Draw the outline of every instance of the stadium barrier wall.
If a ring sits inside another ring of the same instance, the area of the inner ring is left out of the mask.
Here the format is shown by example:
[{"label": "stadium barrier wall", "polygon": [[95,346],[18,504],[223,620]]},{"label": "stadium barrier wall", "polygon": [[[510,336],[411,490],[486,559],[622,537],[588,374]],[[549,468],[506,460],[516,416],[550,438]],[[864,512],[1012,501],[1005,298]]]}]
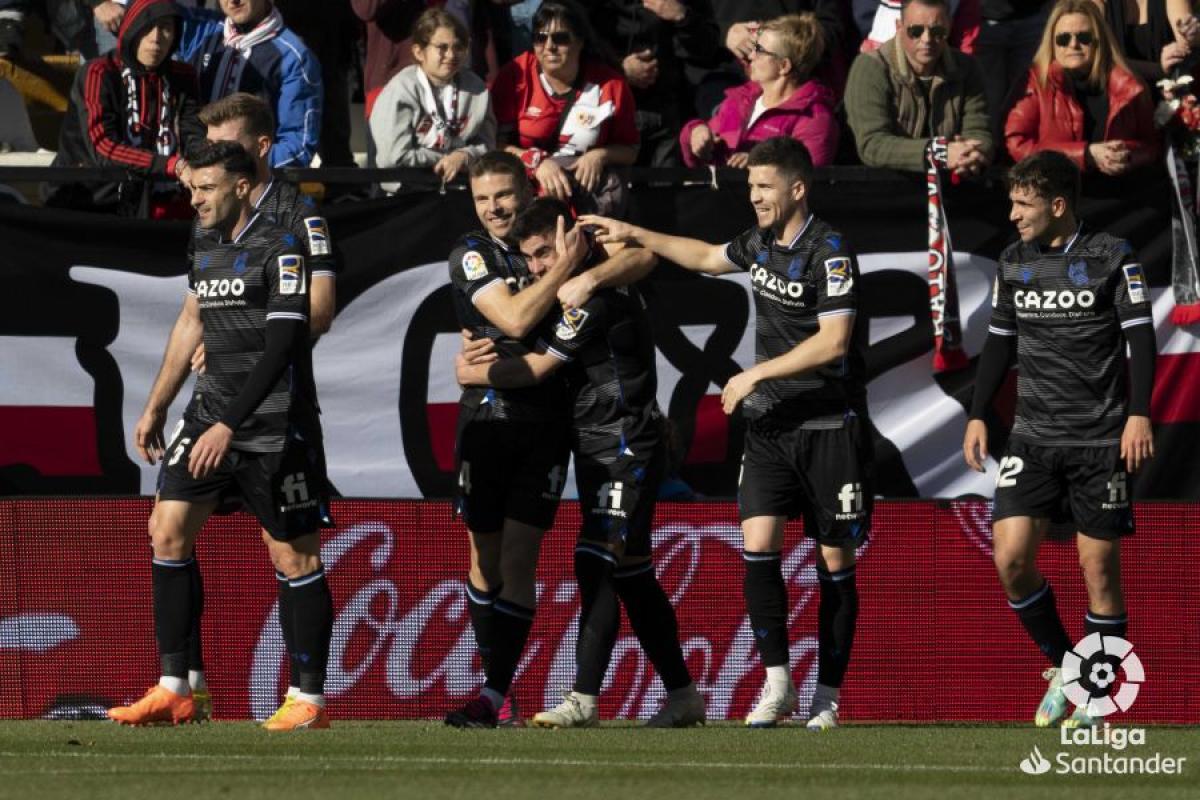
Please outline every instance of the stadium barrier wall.
[{"label": "stadium barrier wall", "polygon": [[[148,222],[0,204],[0,277],[12,298],[0,327],[0,495],[152,494],[157,470],[141,464],[129,438],[144,405],[185,291],[187,223]],[[467,192],[452,189],[335,205],[325,209],[340,262],[337,318],[313,351],[331,478],[343,496],[445,498],[454,491],[453,437],[459,392],[451,364],[459,341],[445,261],[457,237],[478,226]],[[870,409],[876,435],[878,492],[888,497],[990,496],[994,475],[973,473],[964,467],[960,451],[974,369],[933,375],[927,243],[927,194],[924,176],[903,177],[879,171],[837,168],[820,172],[813,188],[814,210],[840,229],[859,256]],[[702,280],[664,262],[642,286],[652,313],[659,375],[659,404],[674,423],[684,481],[707,497],[733,497],[741,454],[742,420],[720,412],[720,386],[753,361],[753,317],[748,275]],[[1088,224],[1128,238],[1136,248],[1152,288],[1160,353],[1154,404],[1157,458],[1143,468],[1132,488],[1137,499],[1200,499],[1200,330],[1170,325],[1170,214],[1167,183],[1141,176],[1136,181],[1089,183],[1081,214]],[[1014,236],[1002,185],[967,182],[946,189],[966,353],[977,356],[986,335],[996,257]],[[640,183],[633,190],[630,218],[650,227],[724,242],[753,223],[744,182],[723,172],[717,189],[709,187],[705,170],[703,185]],[[1011,396],[1004,395],[989,420],[992,451],[1001,453],[1012,410]],[[191,392],[187,386],[171,412],[176,420]]]},{"label": "stadium barrier wall", "polygon": [[[1044,690],[1042,659],[1005,603],[991,564],[988,504],[981,502],[901,501],[878,504],[871,539],[861,550],[857,575],[862,608],[842,708],[846,719],[860,721],[1029,721]],[[134,699],[158,677],[151,608],[150,556],[146,534],[149,499],[64,498],[0,500],[0,718],[76,718],[100,715],[106,706]],[[464,529],[445,502],[340,500],[332,507],[338,526],[323,537],[323,554],[337,610],[327,692],[335,719],[437,718],[475,694],[482,682],[465,603],[463,580],[467,557]],[[712,719],[739,718],[751,707],[762,678],[741,596],[743,566],[735,505],[728,503],[659,504],[654,535],[657,570],[679,613],[681,640]],[[1130,637],[1146,671],[1135,704],[1112,721],[1194,723],[1200,716],[1200,516],[1196,504],[1138,504],[1136,536],[1123,542],[1123,577],[1131,618]],[[277,619],[275,579],[253,518],[239,514],[213,518],[198,539],[197,554],[205,580],[204,648],[217,719],[262,718],[274,710],[287,677]],[[570,555],[579,521],[578,505],[565,502],[545,543],[539,574],[538,616],[514,688],[526,713],[557,703],[572,681],[577,600]],[[805,708],[815,680],[817,588],[811,544],[796,523],[788,527],[782,570],[789,585],[792,664]],[[604,717],[643,718],[656,710],[664,694],[624,622],[601,702]],[[1086,601],[1073,544],[1068,541],[1046,544],[1040,564],[1055,587],[1066,629],[1079,640]]]}]

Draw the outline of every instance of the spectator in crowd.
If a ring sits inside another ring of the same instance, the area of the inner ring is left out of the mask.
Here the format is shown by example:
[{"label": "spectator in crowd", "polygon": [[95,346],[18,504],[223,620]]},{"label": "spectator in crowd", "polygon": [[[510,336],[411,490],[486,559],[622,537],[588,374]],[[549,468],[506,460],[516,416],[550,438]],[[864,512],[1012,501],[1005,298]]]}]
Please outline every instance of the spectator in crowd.
[{"label": "spectator in crowd", "polygon": [[501,64],[507,63],[521,53],[532,49],[532,19],[543,0],[492,0],[484,5],[484,12],[491,42],[497,62]]},{"label": "spectator in crowd", "polygon": [[302,39],[319,64],[323,97],[318,149],[322,167],[356,167],[350,143],[350,71],[360,32],[360,24],[347,3],[324,0],[275,0],[276,6],[283,16],[285,25]]},{"label": "spectator in crowd", "polygon": [[[392,78],[377,99],[370,118],[371,136],[375,143],[377,167],[431,167],[444,183],[453,180],[475,159],[496,146],[496,121],[491,109],[488,91],[483,81],[465,66],[469,43],[468,30],[459,18],[440,8],[429,8],[419,17],[412,31],[414,64],[405,68]],[[383,184],[384,191],[394,192],[400,184]]]},{"label": "spectator in crowd", "polygon": [[350,0],[353,11],[366,25],[366,58],[363,73],[366,96],[365,115],[369,120],[376,99],[390,79],[402,69],[414,63],[412,53],[412,29],[417,19],[429,5],[443,5],[470,27],[467,11],[471,4],[465,0],[454,0],[444,3],[435,3],[428,0]]},{"label": "spectator in crowd", "polygon": [[319,144],[323,95],[320,65],[300,38],[285,26],[282,16],[269,0],[219,0],[220,12],[190,8],[185,15],[179,57],[193,65],[200,77],[201,99],[210,102],[239,91],[261,96],[271,106],[277,122],[276,142],[271,152],[272,167],[288,166],[307,167],[311,162]]},{"label": "spectator in crowd", "polygon": [[197,116],[199,107],[196,73],[190,65],[170,58],[177,49],[181,10],[170,0],[132,0],[119,29],[117,49],[88,62],[76,73],[54,166],[124,167],[134,178],[117,183],[61,186],[47,204],[85,208],[158,218],[190,218],[190,201],[182,194],[176,180],[187,167],[182,155],[194,144],[204,140],[205,132]]},{"label": "spectator in crowd", "polygon": [[1040,41],[1052,0],[981,0],[982,22],[973,55],[978,61],[984,80],[993,133],[1000,134],[1013,93],[1022,85]]},{"label": "spectator in crowd", "polygon": [[715,11],[721,38],[730,56],[716,69],[704,76],[697,91],[696,108],[701,117],[711,116],[722,101],[725,91],[746,81],[758,29],[763,22],[788,14],[813,12],[821,25],[826,52],[818,71],[826,83],[837,90],[844,84],[844,57],[847,46],[848,32],[846,25],[845,0],[717,0]]},{"label": "spectator in crowd", "polygon": [[[862,30],[865,37],[860,48],[861,52],[871,52],[894,37],[898,29],[903,0],[853,0],[853,9],[857,19],[869,20],[869,24]],[[948,5],[952,22],[949,40],[951,47],[968,54],[974,54],[981,27],[981,0],[949,0]]]},{"label": "spectator in crowd", "polygon": [[0,57],[12,58],[20,51],[23,43],[25,18],[29,11],[30,0],[0,0]]},{"label": "spectator in crowd", "polygon": [[848,122],[853,132],[860,157],[865,165],[923,172],[926,168],[926,147],[932,139],[943,138],[947,141],[946,168],[958,174],[977,174],[991,162],[993,147],[982,77],[974,59],[948,46],[950,18],[947,0],[904,0],[898,34],[873,52],[860,54],[851,68],[845,99]]},{"label": "spectator in crowd", "polygon": [[633,92],[640,143],[637,165],[655,167],[680,165],[676,142],[682,122],[693,115],[694,89],[688,82],[685,67],[704,69],[715,66],[720,46],[718,29],[708,0],[596,0],[588,5],[592,25],[600,37],[618,50],[626,80]]},{"label": "spectator in crowd", "polygon": [[788,136],[805,143],[815,166],[823,166],[832,162],[836,152],[838,127],[834,114],[837,99],[831,90],[811,73],[824,53],[823,32],[814,14],[787,15],[764,24],[759,30],[750,65],[750,81],[729,91],[714,117],[710,121],[692,120],[681,130],[680,143],[686,165],[713,164],[745,168],[750,148],[758,142],[777,136]]},{"label": "spectator in crowd", "polygon": [[499,70],[491,88],[501,144],[521,158],[537,184],[540,193],[573,203],[576,211],[604,208],[615,214],[621,211],[625,197],[624,183],[610,167],[631,165],[636,160],[638,141],[633,97],[622,75],[601,56],[601,47],[582,8],[571,0],[545,0],[534,17],[533,51],[524,53]]},{"label": "spectator in crowd", "polygon": [[1153,122],[1153,102],[1149,90],[1128,67],[1098,6],[1091,0],[1061,0],[1052,10],[1029,75],[1026,91],[1009,113],[1005,128],[1007,149],[1016,162],[1037,151],[1051,149],[1069,156],[1080,169],[1116,177],[1155,160],[1161,148]]},{"label": "spectator in crowd", "polygon": [[1158,81],[1170,75],[1188,59],[1194,47],[1200,43],[1200,31],[1194,22],[1187,23],[1189,30],[1194,30],[1190,45],[1187,37],[1176,29],[1176,25],[1193,19],[1192,0],[1096,0],[1104,9],[1104,15],[1115,39],[1117,49],[1123,54],[1127,67],[1151,87]]}]

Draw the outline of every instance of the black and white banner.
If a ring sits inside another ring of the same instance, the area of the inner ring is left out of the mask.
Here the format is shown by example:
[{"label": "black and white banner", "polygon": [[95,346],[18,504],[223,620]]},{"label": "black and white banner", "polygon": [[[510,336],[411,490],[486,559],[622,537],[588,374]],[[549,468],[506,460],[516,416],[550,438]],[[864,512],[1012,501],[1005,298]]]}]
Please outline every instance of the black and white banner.
[{"label": "black and white banner", "polygon": [[[171,326],[183,301],[185,225],[127,221],[19,207],[0,208],[0,270],[11,297],[0,333],[0,493],[152,493],[157,470],[138,461],[129,437],[153,382]],[[455,237],[476,225],[466,193],[449,192],[338,206],[330,210],[332,233],[343,264],[336,321],[313,352],[331,479],[341,495],[360,497],[442,497],[452,493],[453,433],[458,394],[451,362],[459,343],[444,259]],[[850,180],[823,182],[815,188],[816,210],[843,230],[860,255],[864,313],[869,319],[869,400],[879,442],[881,493],[890,496],[990,496],[994,474],[971,474],[963,464],[960,448],[974,368],[934,376],[932,365],[933,333],[929,314],[924,186],[916,181]],[[699,280],[665,264],[646,285],[658,347],[659,401],[675,425],[683,479],[704,496],[732,496],[741,448],[741,423],[720,413],[719,388],[728,377],[753,362],[753,314],[746,276]],[[1154,290],[1160,359],[1155,405],[1159,457],[1138,481],[1141,497],[1200,497],[1200,469],[1194,456],[1200,441],[1200,348],[1196,330],[1170,327],[1171,296],[1165,286],[1169,225],[1164,184],[1161,203],[1150,186],[1137,197],[1093,197],[1084,207],[1086,219],[1132,240],[1141,253]],[[974,359],[986,337],[995,256],[1012,235],[1001,188],[966,187],[948,192],[965,352]],[[743,188],[643,188],[635,191],[635,218],[652,227],[721,242],[751,222]],[[997,452],[1011,405],[997,404],[992,446]],[[171,410],[176,419],[187,401],[190,383]]]}]

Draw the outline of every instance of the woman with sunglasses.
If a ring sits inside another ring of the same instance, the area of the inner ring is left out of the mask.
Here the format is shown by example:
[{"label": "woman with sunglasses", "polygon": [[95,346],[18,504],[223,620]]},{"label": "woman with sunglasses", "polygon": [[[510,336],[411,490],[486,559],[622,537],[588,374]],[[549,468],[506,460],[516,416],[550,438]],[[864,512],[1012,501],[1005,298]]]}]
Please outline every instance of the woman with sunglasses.
[{"label": "woman with sunglasses", "polygon": [[1149,89],[1130,71],[1097,5],[1091,0],[1061,0],[1051,11],[1042,40],[1030,71],[1026,91],[1009,113],[1004,129],[1008,152],[1016,162],[1034,152],[1047,149],[1059,151],[1071,158],[1080,169],[1117,177],[1155,160],[1160,150],[1159,138],[1153,123],[1153,105]]},{"label": "woman with sunglasses", "polygon": [[492,82],[492,94],[502,146],[520,157],[542,193],[573,204],[579,212],[603,207],[606,213],[619,213],[624,184],[608,167],[632,165],[637,155],[638,139],[633,98],[623,76],[600,52],[600,46],[582,9],[570,0],[549,0],[541,5],[533,19],[533,48],[503,67]]},{"label": "woman with sunglasses", "polygon": [[[463,173],[469,163],[496,146],[496,122],[491,110],[487,87],[481,79],[465,67],[470,35],[459,18],[439,8],[429,8],[414,23],[412,52],[415,63],[403,69],[389,81],[374,104],[369,120],[371,135],[376,148],[376,164],[380,167],[430,167],[444,183]],[[382,184],[386,192],[394,192],[400,184]]]},{"label": "woman with sunglasses", "polygon": [[685,164],[690,167],[704,164],[745,168],[750,148],[758,142],[777,136],[786,136],[804,142],[816,167],[831,163],[836,152],[838,128],[834,113],[837,99],[833,91],[811,74],[824,53],[823,33],[815,14],[807,13],[781,17],[762,25],[752,47],[749,69],[750,81],[726,92],[726,97],[710,121],[693,120],[684,126],[679,139]]}]

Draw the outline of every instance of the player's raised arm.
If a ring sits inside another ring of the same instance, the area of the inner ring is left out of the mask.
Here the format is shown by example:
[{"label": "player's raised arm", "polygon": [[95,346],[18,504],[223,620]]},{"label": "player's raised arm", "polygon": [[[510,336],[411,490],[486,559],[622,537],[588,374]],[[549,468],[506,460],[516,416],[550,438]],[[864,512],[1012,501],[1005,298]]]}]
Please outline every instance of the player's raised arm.
[{"label": "player's raised arm", "polygon": [[596,231],[596,240],[602,244],[625,242],[637,243],[656,254],[692,271],[710,274],[720,274],[732,272],[739,268],[726,257],[726,247],[722,244],[711,244],[700,240],[659,233],[621,221],[595,215],[584,215],[579,218],[580,224],[594,227]]},{"label": "player's raised arm", "polygon": [[139,455],[152,466],[161,457],[165,447],[163,433],[166,411],[187,378],[190,371],[191,355],[202,341],[203,331],[196,295],[188,292],[168,340],[163,359],[144,410],[135,427],[134,442]]},{"label": "player's raised arm", "polygon": [[651,251],[635,244],[609,243],[604,245],[608,259],[590,269],[573,276],[560,287],[557,294],[560,303],[565,309],[577,308],[585,305],[594,293],[603,289],[631,285],[650,275],[657,263],[657,256]]}]

